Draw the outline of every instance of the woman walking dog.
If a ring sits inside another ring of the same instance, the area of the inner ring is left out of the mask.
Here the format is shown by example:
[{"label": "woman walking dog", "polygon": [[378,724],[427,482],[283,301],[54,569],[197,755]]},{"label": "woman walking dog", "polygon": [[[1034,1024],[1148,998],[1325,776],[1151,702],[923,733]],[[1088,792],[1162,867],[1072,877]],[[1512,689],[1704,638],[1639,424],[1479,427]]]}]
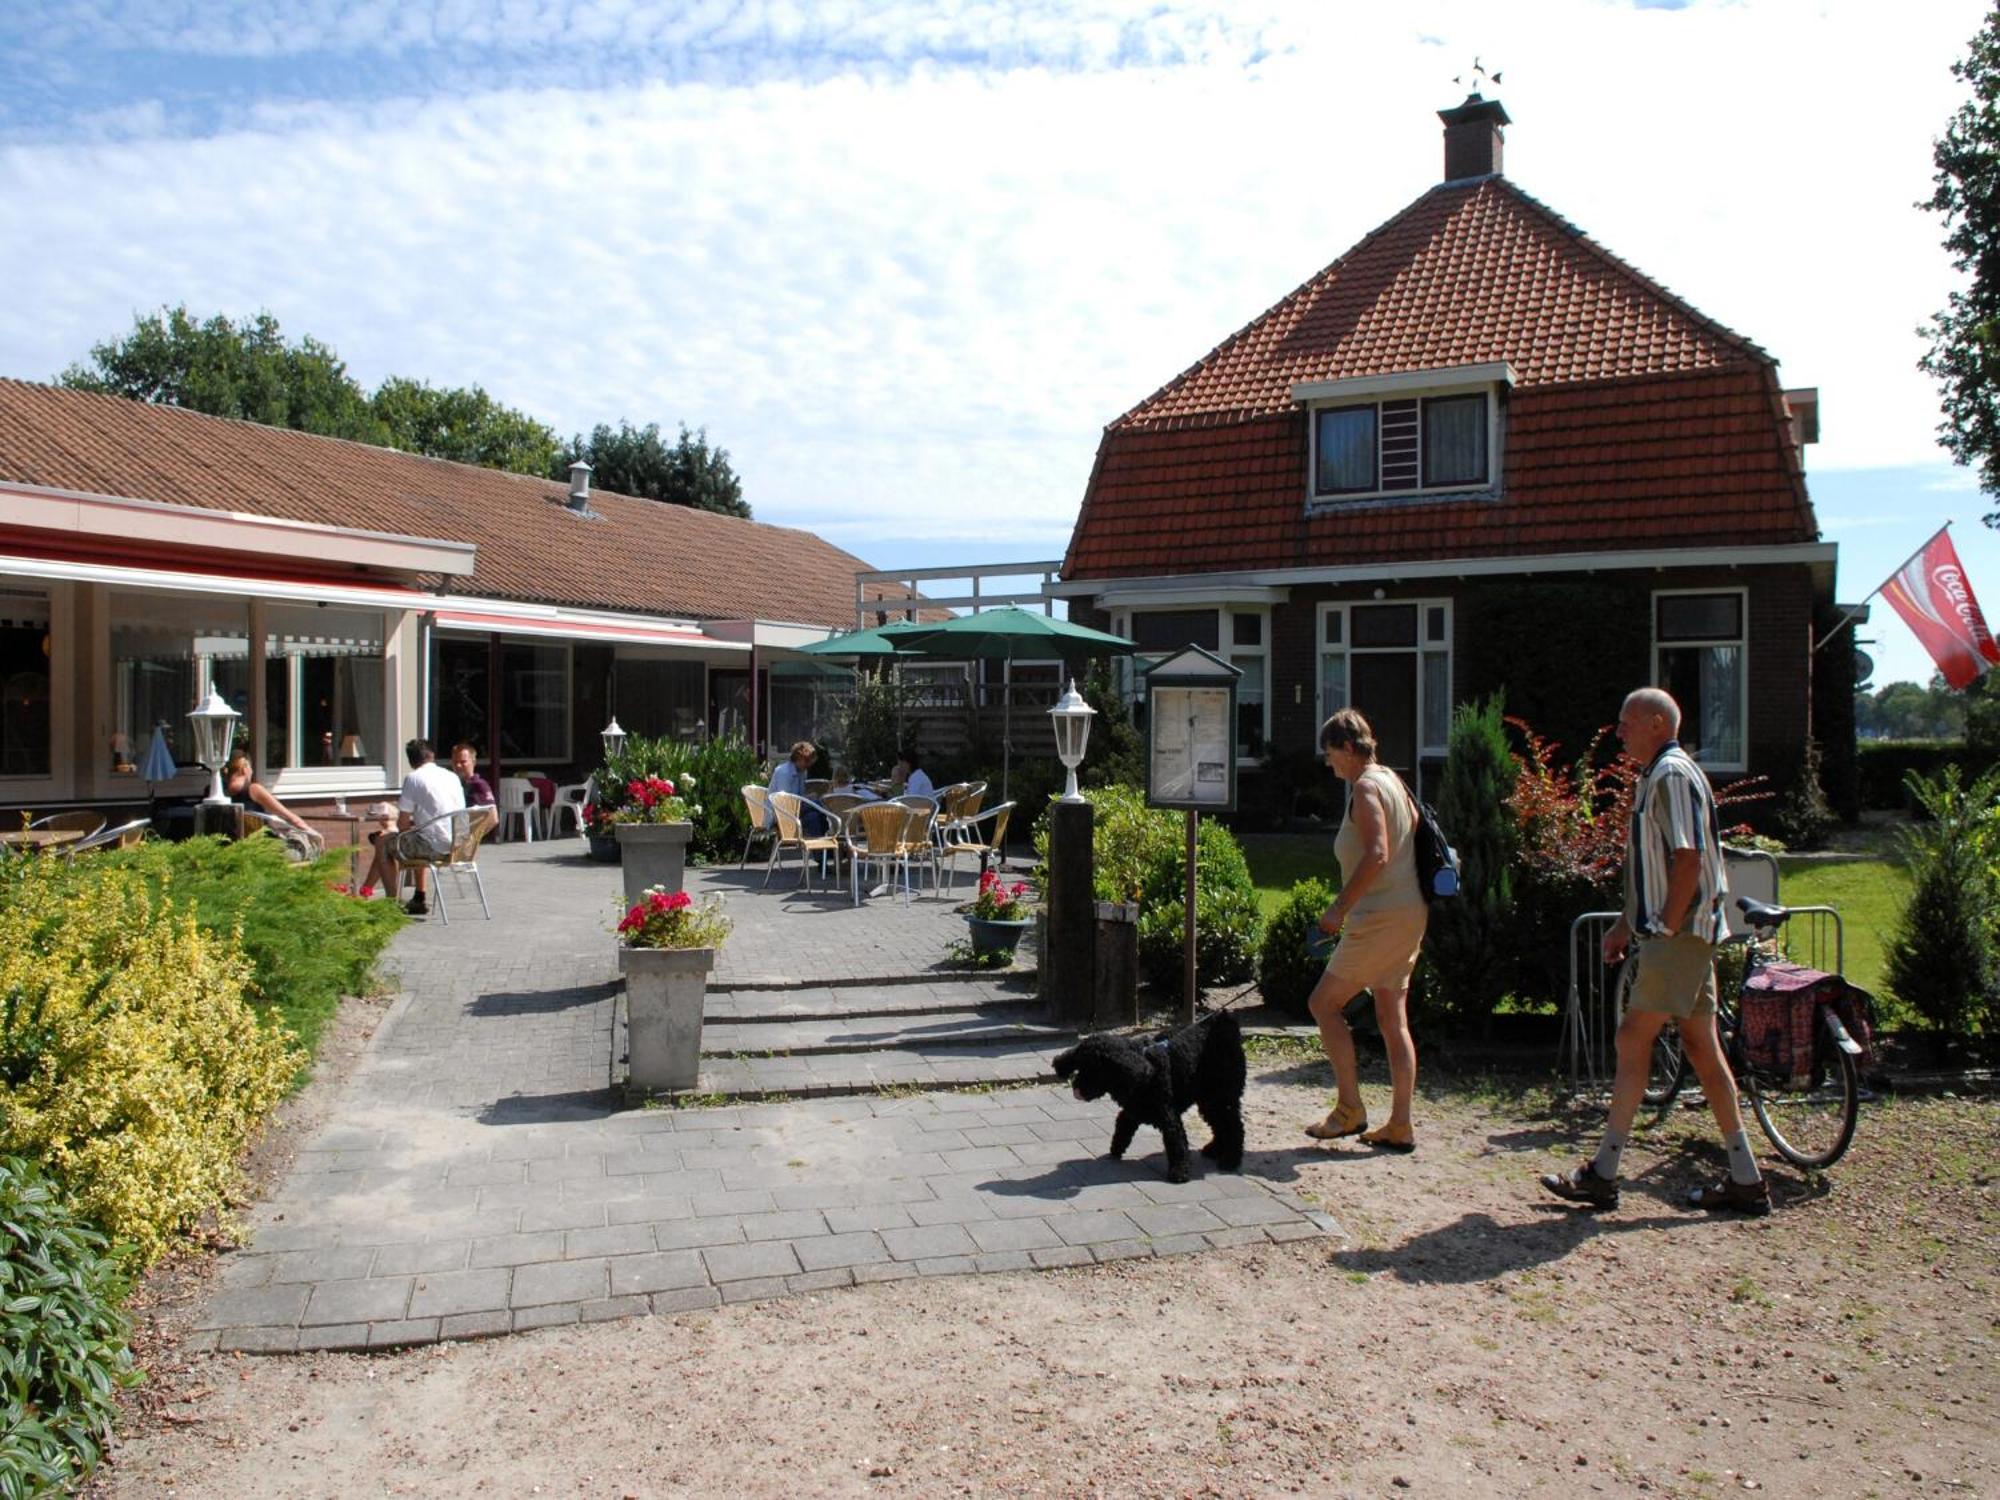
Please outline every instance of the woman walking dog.
[{"label": "woman walking dog", "polygon": [[[1357,1136],[1364,1144],[1407,1153],[1416,1147],[1411,1114],[1417,1059],[1407,1017],[1407,991],[1425,933],[1428,911],[1418,883],[1413,852],[1417,815],[1413,796],[1394,771],[1376,763],[1376,742],[1367,720],[1354,709],[1341,709],[1322,725],[1319,744],[1329,766],[1349,787],[1348,805],[1334,844],[1342,881],[1339,896],[1320,917],[1319,930],[1340,940],[1308,1001],[1337,1084],[1336,1105],[1323,1121],[1306,1126],[1306,1134],[1321,1141]],[[1378,1025],[1387,1045],[1393,1099],[1387,1124],[1371,1132],[1360,1092],[1355,1047],[1342,1008],[1364,989],[1372,992]]]}]

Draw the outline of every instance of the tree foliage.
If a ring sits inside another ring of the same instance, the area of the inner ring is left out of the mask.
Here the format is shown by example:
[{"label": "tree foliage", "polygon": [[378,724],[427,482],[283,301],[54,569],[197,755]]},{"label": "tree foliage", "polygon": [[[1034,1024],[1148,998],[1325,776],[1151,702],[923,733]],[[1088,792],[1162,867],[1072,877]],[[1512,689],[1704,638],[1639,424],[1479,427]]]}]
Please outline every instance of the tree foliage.
[{"label": "tree foliage", "polygon": [[1989,1028],[2000,999],[2000,949],[1996,949],[1995,913],[2000,910],[2000,879],[1996,879],[1995,858],[2000,855],[2000,770],[1991,771],[1964,786],[1957,766],[1948,766],[1936,781],[1910,772],[1906,783],[1926,816],[1903,833],[1913,884],[1910,899],[1900,918],[1887,953],[1889,982],[1899,999],[1954,1041]]},{"label": "tree foliage", "polygon": [[1500,698],[1496,695],[1481,703],[1462,704],[1454,711],[1437,804],[1439,819],[1461,858],[1461,894],[1455,899],[1433,903],[1426,947],[1437,975],[1437,1002],[1450,1013],[1467,1018],[1489,1016],[1508,990],[1511,976],[1498,958],[1513,937],[1514,816],[1508,803],[1517,781],[1516,763],[1508,742]]},{"label": "tree foliage", "polygon": [[667,445],[656,423],[637,428],[622,419],[615,430],[600,423],[587,438],[578,435],[560,450],[550,471],[552,477],[566,478],[570,465],[579,459],[592,465],[592,485],[612,492],[744,518],[752,515],[725,449],[709,446],[705,429],[692,433],[682,424],[677,442]]},{"label": "tree foliage", "polygon": [[561,444],[552,428],[493,399],[482,387],[440,388],[405,377],[389,377],[376,391],[371,404],[391,446],[425,456],[518,473],[541,475],[550,471]]},{"label": "tree foliage", "polygon": [[289,344],[275,317],[265,311],[238,325],[220,314],[198,323],[183,305],[136,318],[132,332],[122,340],[94,345],[89,362],[71,365],[58,379],[69,388],[182,407],[211,415],[371,443],[387,442],[386,434],[365,393],[333,350],[308,336]]},{"label": "tree foliage", "polygon": [[[1953,75],[1971,91],[1934,144],[1935,192],[1922,205],[1944,216],[1945,243],[1956,269],[1969,278],[1964,289],[1950,293],[1947,305],[1923,330],[1932,344],[1920,367],[1940,383],[1944,416],[1939,436],[1957,459],[1978,469],[1982,487],[1989,495],[2000,494],[2000,5],[1995,5],[1970,43],[1966,57],[1953,64]],[[1985,515],[1986,524],[2000,527],[2000,509]]]},{"label": "tree foliage", "polygon": [[1858,737],[1904,740],[1921,739],[1956,739],[1964,734],[1967,716],[1967,696],[1948,687],[1940,674],[1934,674],[1926,687],[1905,681],[1889,683],[1872,692],[1858,691],[1855,700],[1855,726]]}]

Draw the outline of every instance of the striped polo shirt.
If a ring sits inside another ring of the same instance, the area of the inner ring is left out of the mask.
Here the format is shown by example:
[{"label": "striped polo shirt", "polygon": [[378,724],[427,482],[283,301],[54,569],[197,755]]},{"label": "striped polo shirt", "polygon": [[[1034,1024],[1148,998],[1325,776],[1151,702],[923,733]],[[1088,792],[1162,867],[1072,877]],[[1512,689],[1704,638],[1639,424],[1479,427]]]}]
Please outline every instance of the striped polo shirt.
[{"label": "striped polo shirt", "polygon": [[1667,894],[1670,856],[1675,850],[1694,849],[1700,856],[1699,877],[1684,931],[1716,944],[1726,935],[1726,873],[1713,794],[1705,774],[1675,740],[1667,742],[1648,765],[1634,793],[1625,862],[1626,919],[1633,931],[1645,937],[1667,933],[1661,909]]}]

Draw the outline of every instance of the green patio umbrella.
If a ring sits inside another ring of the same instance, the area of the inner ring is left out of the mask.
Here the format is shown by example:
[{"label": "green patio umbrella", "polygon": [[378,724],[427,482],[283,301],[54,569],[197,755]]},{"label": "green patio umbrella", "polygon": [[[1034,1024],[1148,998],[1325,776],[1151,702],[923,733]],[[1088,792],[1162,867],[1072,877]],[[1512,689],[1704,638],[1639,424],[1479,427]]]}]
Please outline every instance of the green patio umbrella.
[{"label": "green patio umbrella", "polygon": [[798,648],[802,654],[840,658],[887,657],[900,654],[899,643],[904,632],[927,628],[910,621],[891,621],[880,625],[833,637]]},{"label": "green patio umbrella", "polygon": [[[894,654],[900,657],[918,655],[950,660],[1002,660],[1064,658],[1129,654],[1137,648],[1134,641],[1013,605],[962,616],[935,625],[913,624],[902,629],[895,635]],[[1011,677],[1004,698],[1003,735],[1003,800],[1007,797],[1011,762]]]}]

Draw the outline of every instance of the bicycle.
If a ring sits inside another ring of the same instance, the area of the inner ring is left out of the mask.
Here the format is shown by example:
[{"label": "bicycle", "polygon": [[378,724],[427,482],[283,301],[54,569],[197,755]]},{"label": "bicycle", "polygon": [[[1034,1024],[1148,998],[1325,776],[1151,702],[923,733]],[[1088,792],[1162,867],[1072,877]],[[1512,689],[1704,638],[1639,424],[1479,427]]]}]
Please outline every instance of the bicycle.
[{"label": "bicycle", "polygon": [[[1860,1097],[1859,1058],[1863,1051],[1829,1003],[1818,1003],[1810,1066],[1800,1074],[1780,1074],[1752,1065],[1742,1044],[1741,1007],[1753,976],[1772,961],[1765,949],[1788,918],[1806,909],[1775,906],[1745,897],[1737,901],[1752,930],[1726,938],[1721,946],[1745,948],[1744,974],[1735,994],[1718,994],[1717,1023],[1725,1058],[1759,1126],[1781,1157],[1800,1168],[1821,1169],[1832,1166],[1849,1148],[1857,1126]],[[1694,1074],[1682,1051],[1677,1026],[1662,1029],[1653,1050],[1643,1102],[1663,1115],[1671,1109]],[[1626,963],[1615,988],[1615,1013],[1622,1017],[1638,966]]]}]

